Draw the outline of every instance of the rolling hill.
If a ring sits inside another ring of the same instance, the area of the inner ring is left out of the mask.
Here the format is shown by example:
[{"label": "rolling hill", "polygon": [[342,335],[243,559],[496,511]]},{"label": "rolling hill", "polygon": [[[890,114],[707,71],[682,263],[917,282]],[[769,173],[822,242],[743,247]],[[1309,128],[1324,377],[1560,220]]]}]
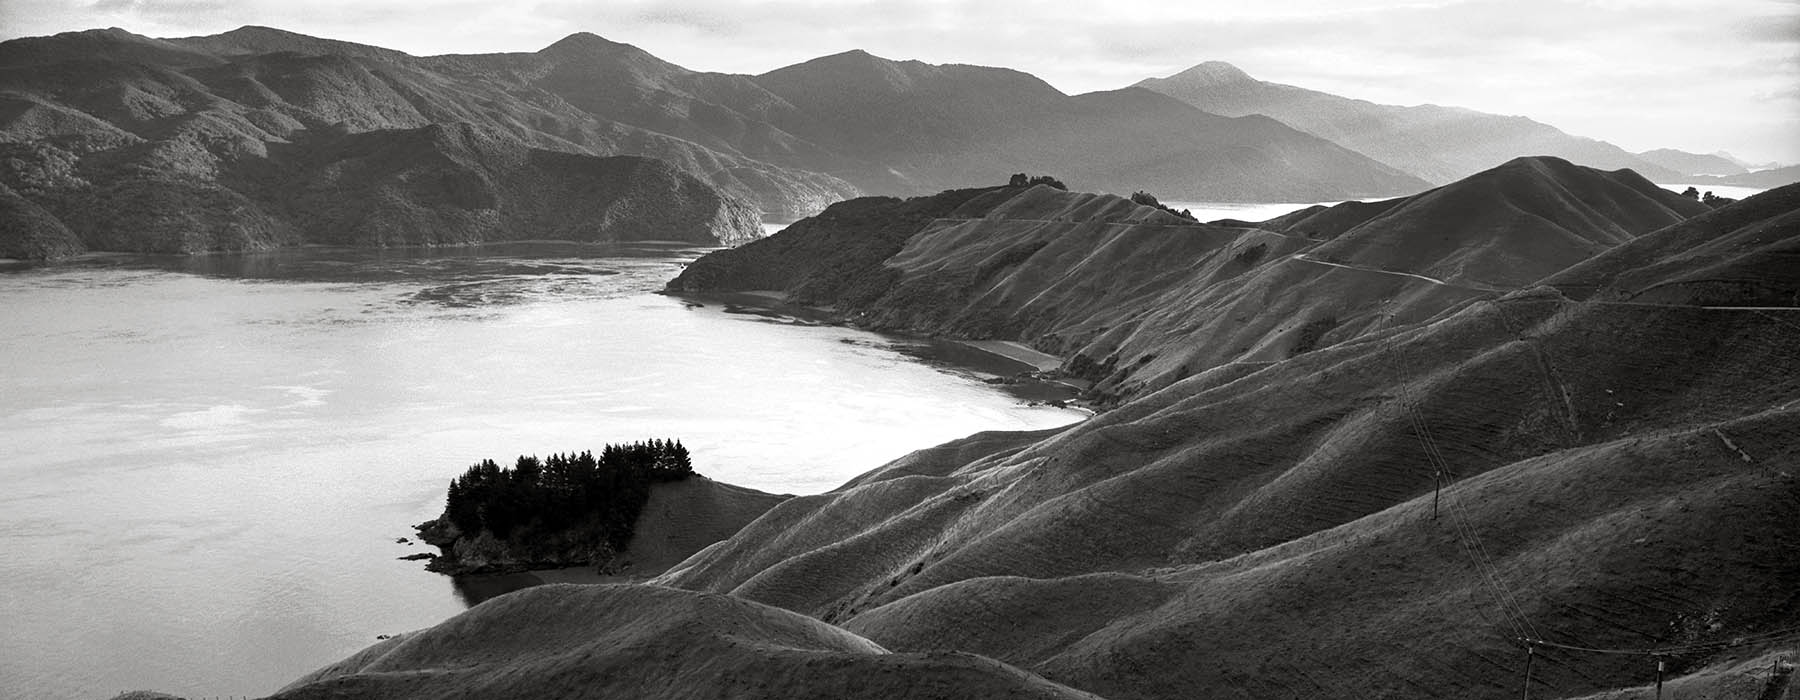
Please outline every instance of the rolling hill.
[{"label": "rolling hill", "polygon": [[[1800,649],[1800,369],[1798,307],[1767,308],[1637,294],[1701,276],[1754,282],[1756,305],[1800,294],[1800,268],[1781,264],[1800,237],[1800,187],[1784,188],[1635,237],[1526,289],[1459,301],[1429,319],[1382,329],[1249,370],[1192,375],[1075,426],[1028,433],[982,433],[908,455],[826,493],[787,499],[724,542],[699,552],[646,587],[538,588],[493,600],[435,628],[389,640],[294,683],[278,697],[434,697],[453,694],[829,697],[850,687],[873,697],[1311,697],[1650,697],[1660,659],[1672,697],[1795,698],[1792,661]],[[1046,213],[1050,193],[1026,190],[1006,213]],[[1126,216],[1131,208],[1088,195],[1082,204]]]},{"label": "rolling hill", "polygon": [[1635,154],[1638,158],[1683,175],[1720,176],[1742,175],[1750,171],[1746,168],[1725,154],[1696,154],[1673,149],[1656,149]]},{"label": "rolling hill", "polygon": [[1095,396],[1109,402],[1154,391],[1195,373],[1242,372],[1385,328],[1423,321],[1464,302],[1516,289],[1642,234],[1708,209],[1626,172],[1601,172],[1552,158],[1523,158],[1440,188],[1402,199],[1312,208],[1258,224],[1228,221],[1200,224],[1119,197],[1065,192],[1047,186],[958,191],[913,200],[865,199],[839,204],[768,239],[700,258],[669,284],[670,291],[781,290],[794,302],[831,307],[860,324],[961,338],[1018,340],[1066,358],[1064,371],[1095,382]]},{"label": "rolling hill", "polygon": [[1398,106],[1378,104],[1298,87],[1257,80],[1229,63],[1211,61],[1164,78],[1148,78],[1135,85],[1167,95],[1209,112],[1226,116],[1265,115],[1337,143],[1434,184],[1448,183],[1522,156],[1548,155],[1604,170],[1628,168],[1655,182],[1677,182],[1685,174],[1601,141],[1569,135],[1556,128],[1521,116],[1504,116],[1439,105]]},{"label": "rolling hill", "polygon": [[851,633],[804,616],[739,599],[649,586],[559,584],[530,588],[487,602],[428,630],[396,636],[353,657],[308,675],[270,697],[285,700],[316,698],[482,698],[505,697],[606,698],[764,697],[829,699],[851,696],[901,700],[945,697],[947,693],[1025,700],[1080,700],[1094,697],[980,656],[957,653],[896,654]]}]

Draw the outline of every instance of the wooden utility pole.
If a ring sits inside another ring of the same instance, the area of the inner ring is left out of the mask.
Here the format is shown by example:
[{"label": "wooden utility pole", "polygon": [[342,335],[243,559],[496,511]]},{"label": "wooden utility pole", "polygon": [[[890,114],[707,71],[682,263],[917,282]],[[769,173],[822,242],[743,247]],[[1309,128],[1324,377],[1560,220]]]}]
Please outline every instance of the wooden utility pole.
[{"label": "wooden utility pole", "polygon": [[1433,520],[1438,519],[1440,498],[1442,483],[1442,470],[1440,469],[1434,472],[1434,488],[1433,511]]}]

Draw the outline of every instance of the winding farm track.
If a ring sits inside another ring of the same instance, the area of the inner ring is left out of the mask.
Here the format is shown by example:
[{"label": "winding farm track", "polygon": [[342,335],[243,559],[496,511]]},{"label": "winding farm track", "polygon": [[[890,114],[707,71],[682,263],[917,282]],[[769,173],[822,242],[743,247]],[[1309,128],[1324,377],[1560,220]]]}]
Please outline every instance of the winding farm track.
[{"label": "winding farm track", "polygon": [[[1508,293],[1519,290],[1515,289],[1487,286],[1474,286],[1453,283],[1420,274],[1324,260],[1312,257],[1305,253],[1297,253],[1288,257],[1291,259],[1328,266],[1374,273],[1407,277],[1442,286],[1481,292]],[[1588,300],[1583,303],[1605,305],[1632,306],[1660,308],[1694,309],[1716,311],[1757,312],[1791,312],[1800,311],[1800,306],[1730,306],[1669,304],[1625,301]]]},{"label": "winding farm track", "polygon": [[1382,274],[1406,277],[1416,279],[1437,285],[1473,291],[1501,293],[1509,292],[1515,290],[1488,286],[1473,286],[1448,282],[1443,280],[1419,274],[1401,271],[1383,269],[1375,267],[1328,261],[1312,257],[1306,253],[1297,253],[1288,257],[1293,260],[1346,269]]}]

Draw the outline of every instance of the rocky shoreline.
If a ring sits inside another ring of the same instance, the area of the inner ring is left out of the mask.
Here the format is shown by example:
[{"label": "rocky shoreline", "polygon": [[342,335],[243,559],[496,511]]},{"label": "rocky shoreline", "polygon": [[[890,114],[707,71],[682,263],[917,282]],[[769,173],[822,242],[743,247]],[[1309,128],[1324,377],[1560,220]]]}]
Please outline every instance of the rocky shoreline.
[{"label": "rocky shoreline", "polygon": [[472,538],[458,529],[443,516],[414,526],[419,541],[439,549],[439,554],[410,555],[407,559],[426,560],[426,570],[452,576],[517,573],[540,569],[592,567],[600,573],[616,573],[608,566],[619,554],[606,545],[602,536],[596,533],[584,538],[582,530],[559,532],[541,539],[525,534],[500,540],[486,531]]}]

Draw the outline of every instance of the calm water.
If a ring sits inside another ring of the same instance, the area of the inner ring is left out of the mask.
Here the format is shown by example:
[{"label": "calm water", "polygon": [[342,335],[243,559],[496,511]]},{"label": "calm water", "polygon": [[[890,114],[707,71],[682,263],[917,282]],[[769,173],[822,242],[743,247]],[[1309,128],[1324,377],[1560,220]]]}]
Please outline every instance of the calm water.
[{"label": "calm water", "polygon": [[655,436],[679,437],[694,453],[697,470],[713,478],[776,492],[819,492],[905,452],[980,430],[1047,427],[1079,420],[1080,413],[1028,405],[967,375],[927,366],[895,351],[895,341],[856,330],[787,324],[650,294],[698,251],[532,247],[407,254],[326,251],[157,261],[125,257],[0,273],[0,479],[0,697],[103,698],[124,689],[154,689],[192,696],[257,695],[374,642],[376,636],[430,626],[463,608],[449,580],[394,558],[422,550],[394,542],[440,511],[447,481],[476,459],[583,449]]},{"label": "calm water", "polygon": [[1249,222],[1261,222],[1318,204],[1331,206],[1341,202],[1307,203],[1250,203],[1164,200],[1162,204],[1178,211],[1186,209],[1201,222],[1209,222],[1224,219],[1232,219]]}]

